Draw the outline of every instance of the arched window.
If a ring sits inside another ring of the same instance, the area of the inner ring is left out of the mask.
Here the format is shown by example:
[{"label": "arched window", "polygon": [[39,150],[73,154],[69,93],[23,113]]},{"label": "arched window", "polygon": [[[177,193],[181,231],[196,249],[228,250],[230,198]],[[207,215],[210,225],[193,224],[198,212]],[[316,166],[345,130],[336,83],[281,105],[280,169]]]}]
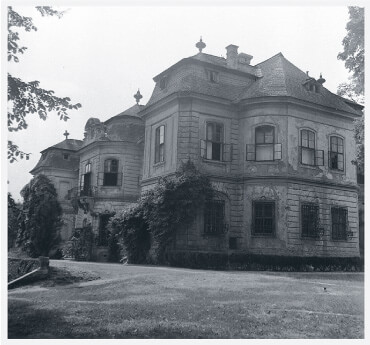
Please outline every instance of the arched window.
[{"label": "arched window", "polygon": [[104,163],[104,178],[103,185],[106,186],[116,186],[118,181],[118,160],[114,159],[106,159]]},{"label": "arched window", "polygon": [[265,126],[260,126],[255,129],[255,134],[256,156],[256,161],[274,161],[274,149],[275,135],[273,126],[263,125]]},{"label": "arched window", "polygon": [[330,139],[329,163],[329,169],[344,171],[344,150],[343,139],[337,136],[331,136]]}]

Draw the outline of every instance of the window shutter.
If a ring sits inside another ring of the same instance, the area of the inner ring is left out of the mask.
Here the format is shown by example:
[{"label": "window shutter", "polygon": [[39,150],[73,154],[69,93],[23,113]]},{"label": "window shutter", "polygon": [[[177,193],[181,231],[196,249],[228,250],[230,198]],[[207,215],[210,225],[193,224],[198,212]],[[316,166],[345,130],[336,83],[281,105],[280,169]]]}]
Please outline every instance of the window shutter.
[{"label": "window shutter", "polygon": [[202,158],[205,158],[206,156],[206,144],[205,140],[200,140],[200,154]]},{"label": "window shutter", "polygon": [[282,158],[282,145],[280,144],[274,144],[274,160],[281,160]]},{"label": "window shutter", "polygon": [[315,165],[318,166],[323,166],[324,164],[324,151],[322,150],[316,150],[315,153]]},{"label": "window shutter", "polygon": [[117,186],[122,186],[123,174],[124,173],[117,173]]},{"label": "window shutter", "polygon": [[247,144],[246,147],[246,161],[255,161],[255,145],[253,144]]}]

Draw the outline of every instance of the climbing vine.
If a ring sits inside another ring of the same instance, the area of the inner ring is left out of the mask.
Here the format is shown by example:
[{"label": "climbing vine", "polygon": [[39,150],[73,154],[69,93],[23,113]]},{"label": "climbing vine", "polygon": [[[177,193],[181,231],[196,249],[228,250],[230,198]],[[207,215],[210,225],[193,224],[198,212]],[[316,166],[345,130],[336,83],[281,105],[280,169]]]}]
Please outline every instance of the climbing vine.
[{"label": "climbing vine", "polygon": [[110,223],[111,229],[113,229],[122,236],[129,262],[141,263],[146,262],[163,262],[166,249],[173,239],[177,228],[190,224],[194,221],[198,210],[202,208],[207,199],[211,199],[214,192],[212,186],[208,177],[200,173],[190,160],[182,164],[175,176],[166,178],[161,178],[154,188],[146,192],[135,206],[125,211],[120,215],[113,218]]}]

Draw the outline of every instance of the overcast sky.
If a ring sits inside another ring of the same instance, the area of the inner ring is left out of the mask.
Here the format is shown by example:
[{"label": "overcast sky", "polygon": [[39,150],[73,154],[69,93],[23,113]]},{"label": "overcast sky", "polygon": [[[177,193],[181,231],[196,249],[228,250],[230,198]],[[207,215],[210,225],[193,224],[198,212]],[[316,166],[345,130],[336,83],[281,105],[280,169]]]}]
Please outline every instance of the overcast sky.
[{"label": "overcast sky", "polygon": [[145,104],[149,99],[154,86],[153,77],[184,57],[195,55],[198,51],[195,45],[201,35],[206,44],[205,53],[226,57],[225,47],[230,44],[239,45],[239,51],[253,55],[252,66],[280,52],[291,62],[317,79],[321,71],[326,80],[325,87],[335,93],[339,84],[347,80],[348,74],[342,61],[336,59],[342,48],[341,42],[346,33],[345,27],[348,20],[347,7],[183,7],[70,7],[62,7],[57,9],[68,9],[63,18],[43,17],[31,7],[12,6],[20,14],[33,17],[38,32],[20,32],[21,43],[28,47],[18,64],[12,62],[7,65],[10,73],[27,81],[39,80],[43,88],[54,90],[58,96],[69,96],[74,103],[81,103],[83,107],[70,113],[70,119],[66,122],[60,121],[54,113],[45,122],[34,116],[28,115],[28,129],[8,136],[25,151],[33,153],[29,161],[24,160],[8,165],[8,190],[19,200],[19,191],[32,177],[28,172],[35,166],[40,157],[40,151],[65,139],[63,133],[66,129],[71,134],[69,138],[82,139],[86,121],[91,117],[97,117],[104,121],[135,104],[133,96],[139,87],[143,97],[141,104]]}]

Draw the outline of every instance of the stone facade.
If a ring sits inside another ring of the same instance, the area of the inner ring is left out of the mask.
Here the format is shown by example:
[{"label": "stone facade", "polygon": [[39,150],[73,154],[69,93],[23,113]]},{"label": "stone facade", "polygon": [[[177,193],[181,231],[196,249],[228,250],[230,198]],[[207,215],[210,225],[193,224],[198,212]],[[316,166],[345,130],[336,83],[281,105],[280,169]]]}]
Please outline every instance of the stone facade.
[{"label": "stone facade", "polygon": [[[153,78],[156,84],[150,99],[145,106],[136,105],[102,124],[99,119],[91,118],[86,124],[84,141],[76,143],[73,154],[79,161],[61,176],[61,168],[47,167],[40,161],[33,173],[47,172],[58,186],[62,199],[67,187],[60,183],[67,181],[76,192],[67,194],[69,198],[78,198],[79,209],[69,213],[75,229],[90,223],[96,234],[104,230],[107,217],[136,202],[141,193],[153,187],[160,177],[173,175],[181,164],[190,159],[200,171],[208,175],[218,193],[213,205],[214,211],[199,210],[192,225],[178,230],[171,251],[232,252],[272,255],[338,257],[359,257],[358,189],[355,166],[350,162],[354,156],[353,120],[361,116],[361,106],[331,93],[323,85],[325,81],[321,76],[316,80],[293,65],[280,53],[254,67],[250,63],[252,56],[237,52],[238,46],[229,45],[226,59],[202,53],[182,60]],[[115,160],[114,183],[107,183],[107,166]],[[94,251],[94,260],[105,260],[104,247],[97,245]],[[69,138],[44,152],[65,151]]]}]

